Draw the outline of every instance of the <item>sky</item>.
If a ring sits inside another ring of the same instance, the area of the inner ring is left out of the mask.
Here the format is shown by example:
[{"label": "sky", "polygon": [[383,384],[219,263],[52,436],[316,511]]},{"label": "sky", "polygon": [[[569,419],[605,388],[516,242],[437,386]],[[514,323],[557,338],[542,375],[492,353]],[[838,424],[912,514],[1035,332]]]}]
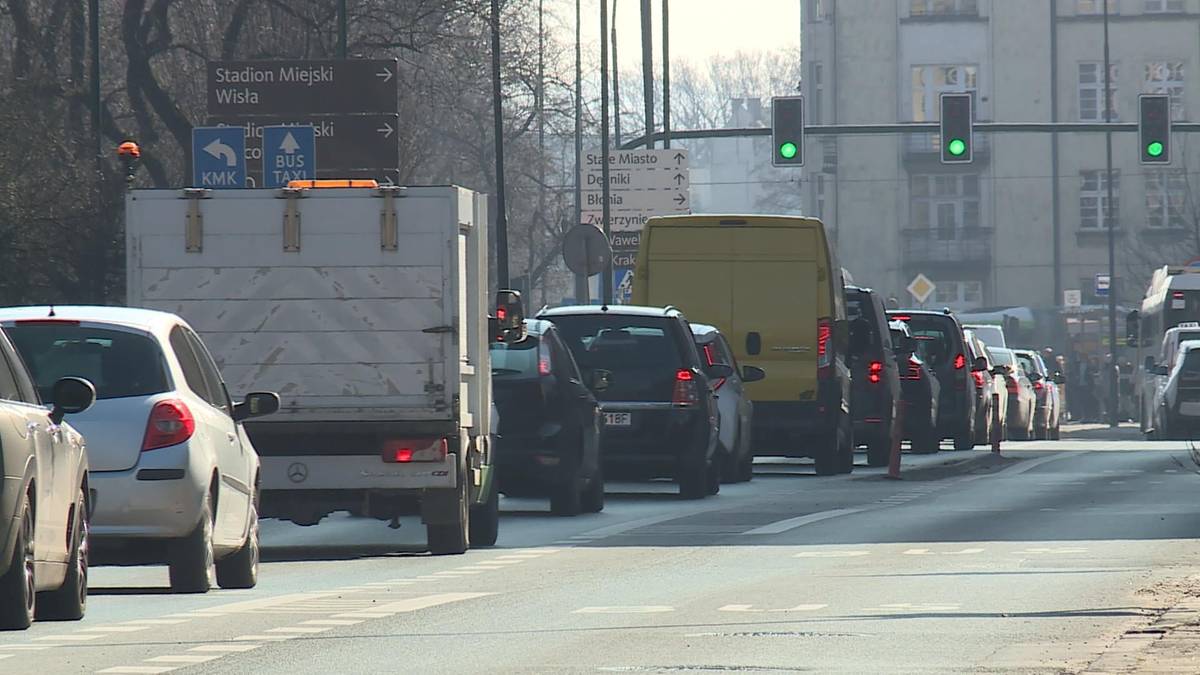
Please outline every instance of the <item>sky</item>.
[{"label": "sky", "polygon": [[[798,48],[800,41],[800,0],[671,0],[670,9],[671,60],[682,59],[703,62],[716,55],[763,49]],[[640,0],[614,0],[609,0],[610,13],[614,1],[617,7],[618,55],[623,68],[638,68],[641,62],[640,41]],[[599,0],[582,0],[584,43],[599,46]],[[569,33],[560,37],[573,40],[574,0],[555,0],[557,13],[563,18]],[[661,0],[652,0],[655,60],[661,59]]]}]

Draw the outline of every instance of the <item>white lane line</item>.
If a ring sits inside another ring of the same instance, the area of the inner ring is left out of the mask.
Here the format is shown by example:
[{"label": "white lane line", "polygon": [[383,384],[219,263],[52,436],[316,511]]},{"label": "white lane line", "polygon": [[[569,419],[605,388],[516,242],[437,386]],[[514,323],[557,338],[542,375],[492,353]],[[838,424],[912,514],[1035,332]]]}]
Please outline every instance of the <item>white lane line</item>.
[{"label": "white lane line", "polygon": [[864,550],[853,550],[843,551],[834,550],[830,551],[806,551],[797,553],[792,557],[801,558],[834,558],[857,557],[868,556],[872,552]]},{"label": "white lane line", "polygon": [[386,612],[346,612],[332,615],[335,618],[362,619],[378,619],[391,617],[394,614]]},{"label": "white lane line", "polygon": [[230,653],[240,653],[247,652],[260,647],[260,644],[209,644],[195,647],[188,650],[190,652],[207,652]]},{"label": "white lane line", "polygon": [[401,600],[396,602],[377,605],[363,611],[334,614],[332,618],[361,619],[372,619],[385,618],[397,613],[416,611],[441,605],[494,595],[493,593],[478,592],[480,593],[444,593]]},{"label": "white lane line", "polygon": [[11,658],[15,655],[12,654],[0,654],[0,660]]},{"label": "white lane line", "polygon": [[236,642],[279,642],[294,639],[301,636],[296,635],[282,634],[268,635],[250,634],[239,636],[232,639]]},{"label": "white lane line", "polygon": [[150,658],[145,660],[148,663],[165,663],[188,664],[197,664],[206,662],[221,658],[221,655],[216,654],[212,655],[167,655]]},{"label": "white lane line", "polygon": [[[496,559],[494,560],[483,561],[483,564],[490,565],[510,565],[519,564],[525,562],[524,560],[506,560]],[[444,574],[439,572],[438,574]]]},{"label": "white lane line", "polygon": [[62,641],[77,642],[81,642],[94,640],[106,637],[104,634],[87,634],[85,635],[68,635],[46,636],[33,638],[34,641],[51,641],[58,642]]},{"label": "white lane line", "polygon": [[828,604],[802,604],[791,608],[781,609],[754,609],[753,605],[743,604],[731,604],[719,608],[718,611],[729,612],[750,612],[757,613],[764,612],[781,613],[811,611],[816,611],[821,609],[828,608]]},{"label": "white lane line", "polygon": [[119,666],[96,671],[101,674],[147,674],[152,675],[170,672],[177,669],[179,666]]},{"label": "white lane line", "polygon": [[311,634],[318,634],[331,630],[332,626],[294,626],[292,627],[282,627],[269,629],[265,632],[269,634],[296,634],[300,635]]},{"label": "white lane line", "polygon": [[9,645],[4,645],[4,650],[32,651],[40,651],[63,645],[44,645],[22,644],[13,644]]},{"label": "white lane line", "polygon": [[531,549],[521,549],[513,551],[513,554],[552,554],[561,552],[564,549],[544,548],[535,548]]},{"label": "white lane line", "polygon": [[363,620],[339,619],[320,619],[318,620],[310,620],[301,622],[301,625],[328,626],[351,626],[363,623]]},{"label": "white lane line", "polygon": [[124,625],[137,625],[142,624],[150,626],[159,625],[175,625],[187,623],[188,619],[142,619],[123,622]]},{"label": "white lane line", "polygon": [[139,626],[135,625],[122,625],[120,626],[105,626],[80,629],[84,633],[106,633],[110,632],[123,633],[129,633],[147,630],[151,627],[144,625]]},{"label": "white lane line", "polygon": [[637,614],[660,613],[666,613],[675,611],[674,607],[666,606],[602,606],[584,607],[573,611],[574,614]]},{"label": "white lane line", "polygon": [[692,509],[686,511],[665,514],[643,518],[599,528],[570,538],[575,539],[582,538],[599,539],[618,535],[632,530],[673,520],[697,515],[726,508],[714,502],[711,506]]},{"label": "white lane line", "polygon": [[568,545],[576,543],[576,542],[569,540],[558,540],[560,541],[555,541],[554,544],[559,545]]},{"label": "white lane line", "polygon": [[542,554],[538,553],[527,553],[525,554],[517,554],[501,555],[494,559],[498,560],[530,560],[542,557]]},{"label": "white lane line", "polygon": [[502,566],[486,566],[471,565],[454,569],[461,571],[490,571],[496,569],[501,569]]},{"label": "white lane line", "polygon": [[961,609],[961,605],[957,604],[947,603],[940,604],[934,603],[920,603],[916,604],[902,603],[890,603],[871,608],[867,608],[861,611],[868,612],[939,612],[956,611]]},{"label": "white lane line", "polygon": [[772,523],[740,533],[744,535],[769,535],[780,534],[796,528],[830,519],[862,512],[867,509],[861,508],[853,508],[851,509],[838,509],[810,514],[803,516],[786,519]]},{"label": "white lane line", "polygon": [[465,576],[469,576],[481,574],[483,570],[450,570],[446,571],[435,572],[435,575],[443,577]]}]

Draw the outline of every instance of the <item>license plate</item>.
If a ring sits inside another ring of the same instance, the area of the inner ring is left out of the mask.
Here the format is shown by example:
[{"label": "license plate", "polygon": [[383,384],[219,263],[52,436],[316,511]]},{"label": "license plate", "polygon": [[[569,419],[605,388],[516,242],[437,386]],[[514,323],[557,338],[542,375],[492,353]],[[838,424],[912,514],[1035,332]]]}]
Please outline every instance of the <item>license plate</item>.
[{"label": "license plate", "polygon": [[608,426],[623,427],[631,426],[631,413],[625,412],[621,412],[617,413],[604,413],[606,425]]}]

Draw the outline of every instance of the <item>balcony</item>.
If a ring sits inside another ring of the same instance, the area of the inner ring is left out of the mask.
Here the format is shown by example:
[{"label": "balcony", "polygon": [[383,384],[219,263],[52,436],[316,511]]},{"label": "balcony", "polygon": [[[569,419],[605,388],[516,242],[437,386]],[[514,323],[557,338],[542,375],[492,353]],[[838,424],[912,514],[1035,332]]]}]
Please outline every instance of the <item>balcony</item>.
[{"label": "balcony", "polygon": [[993,228],[964,228],[949,230],[941,230],[932,228],[907,229],[902,231],[904,262],[906,266],[938,267],[942,268],[953,267],[959,268],[990,267],[992,260]]},{"label": "balcony", "polygon": [[[940,163],[940,153],[941,149],[940,134],[936,132],[908,133],[903,138],[902,149],[904,162],[908,164]],[[989,134],[974,133],[973,138],[974,162],[987,161],[990,157],[991,139]]]}]

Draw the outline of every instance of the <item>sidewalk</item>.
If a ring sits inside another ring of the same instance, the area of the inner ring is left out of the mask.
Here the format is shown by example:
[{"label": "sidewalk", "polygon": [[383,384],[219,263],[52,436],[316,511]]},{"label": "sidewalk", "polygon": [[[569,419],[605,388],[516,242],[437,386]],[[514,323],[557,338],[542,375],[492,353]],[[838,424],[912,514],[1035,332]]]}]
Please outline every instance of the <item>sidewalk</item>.
[{"label": "sidewalk", "polygon": [[1131,629],[1124,634],[1098,659],[1080,675],[1138,675],[1192,673],[1200,672],[1200,576],[1192,576],[1178,582],[1168,591],[1176,596],[1171,606],[1147,627]]}]

